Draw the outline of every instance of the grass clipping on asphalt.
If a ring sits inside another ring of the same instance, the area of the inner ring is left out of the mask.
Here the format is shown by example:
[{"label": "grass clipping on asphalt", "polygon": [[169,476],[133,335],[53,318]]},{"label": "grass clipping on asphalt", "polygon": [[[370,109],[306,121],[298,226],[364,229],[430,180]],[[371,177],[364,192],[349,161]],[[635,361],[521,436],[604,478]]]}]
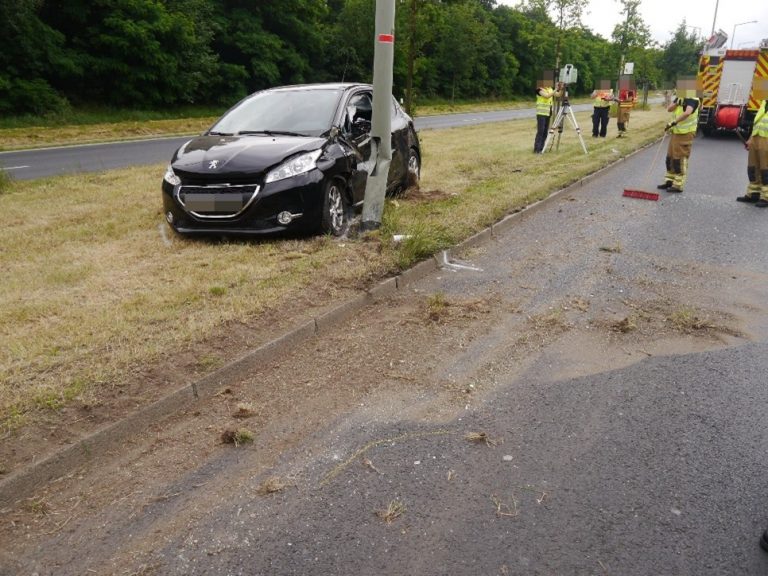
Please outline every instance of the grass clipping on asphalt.
[{"label": "grass clipping on asphalt", "polygon": [[[631,137],[616,140],[614,122],[608,139],[585,138],[591,154],[584,156],[575,131],[567,124],[558,153],[532,155],[535,121],[531,119],[421,133],[423,164],[421,188],[387,202],[381,229],[356,240],[339,240],[326,237],[248,241],[190,240],[173,236],[163,220],[160,184],[166,160],[156,166],[4,184],[0,198],[0,266],[0,339],[6,344],[0,348],[0,422],[5,430],[24,425],[38,411],[57,410],[74,400],[98,402],[100,395],[135,378],[140,369],[224,331],[231,323],[247,323],[265,314],[292,313],[311,302],[329,304],[465,238],[512,212],[594,171],[660,136],[666,113],[657,107],[650,111],[634,111],[630,120]],[[589,137],[589,113],[576,114],[580,125]],[[392,242],[393,234],[409,235],[405,242]]]}]

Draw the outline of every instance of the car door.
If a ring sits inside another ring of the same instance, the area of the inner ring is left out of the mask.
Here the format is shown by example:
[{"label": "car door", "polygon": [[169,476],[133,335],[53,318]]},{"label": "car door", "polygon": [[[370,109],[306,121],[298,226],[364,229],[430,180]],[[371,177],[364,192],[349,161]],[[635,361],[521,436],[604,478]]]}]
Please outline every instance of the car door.
[{"label": "car door", "polygon": [[344,143],[349,147],[347,153],[353,155],[354,159],[350,182],[353,204],[357,204],[363,201],[364,197],[367,178],[373,166],[373,160],[371,156],[371,143],[372,95],[370,91],[365,90],[356,92],[350,95],[344,106],[343,120],[341,125]]},{"label": "car door", "polygon": [[392,189],[398,187],[406,179],[407,171],[407,163],[409,155],[409,140],[408,123],[399,105],[393,97],[391,101],[391,129],[392,135],[391,139],[392,157],[388,178],[388,188]]}]

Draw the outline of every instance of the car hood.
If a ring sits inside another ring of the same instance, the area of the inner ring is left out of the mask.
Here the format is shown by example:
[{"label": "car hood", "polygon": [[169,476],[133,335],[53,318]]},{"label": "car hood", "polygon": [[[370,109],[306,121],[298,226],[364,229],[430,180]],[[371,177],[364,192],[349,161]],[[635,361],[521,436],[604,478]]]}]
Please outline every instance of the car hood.
[{"label": "car hood", "polygon": [[182,146],[176,153],[172,162],[173,170],[179,173],[214,179],[221,175],[229,177],[258,175],[279,164],[285,159],[298,153],[311,151],[320,148],[328,141],[324,138],[314,137],[273,136],[262,135],[222,136],[206,135],[193,139]]}]

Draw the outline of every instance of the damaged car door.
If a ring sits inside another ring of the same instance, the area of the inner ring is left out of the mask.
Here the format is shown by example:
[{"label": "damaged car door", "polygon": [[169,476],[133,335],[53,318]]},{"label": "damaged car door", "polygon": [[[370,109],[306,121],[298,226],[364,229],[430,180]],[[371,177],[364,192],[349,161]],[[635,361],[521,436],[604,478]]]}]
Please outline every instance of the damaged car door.
[{"label": "damaged car door", "polygon": [[346,153],[355,157],[349,185],[353,204],[357,205],[363,202],[367,178],[372,167],[371,144],[372,96],[370,92],[365,91],[351,95],[345,106],[345,113],[342,125],[342,142],[346,143]]}]

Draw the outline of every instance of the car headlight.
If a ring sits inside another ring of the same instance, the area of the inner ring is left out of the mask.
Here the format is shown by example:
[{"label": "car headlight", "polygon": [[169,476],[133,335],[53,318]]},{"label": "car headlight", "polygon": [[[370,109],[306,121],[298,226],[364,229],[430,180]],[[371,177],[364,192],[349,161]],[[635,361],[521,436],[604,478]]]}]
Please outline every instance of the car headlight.
[{"label": "car headlight", "polygon": [[316,150],[311,152],[299,155],[285,162],[267,174],[265,182],[267,183],[274,182],[295,176],[304,173],[308,172],[315,168],[317,161],[322,154],[322,150]]},{"label": "car headlight", "polygon": [[164,176],[164,180],[168,183],[174,186],[181,184],[181,180],[174,172],[170,163],[167,168]]}]

